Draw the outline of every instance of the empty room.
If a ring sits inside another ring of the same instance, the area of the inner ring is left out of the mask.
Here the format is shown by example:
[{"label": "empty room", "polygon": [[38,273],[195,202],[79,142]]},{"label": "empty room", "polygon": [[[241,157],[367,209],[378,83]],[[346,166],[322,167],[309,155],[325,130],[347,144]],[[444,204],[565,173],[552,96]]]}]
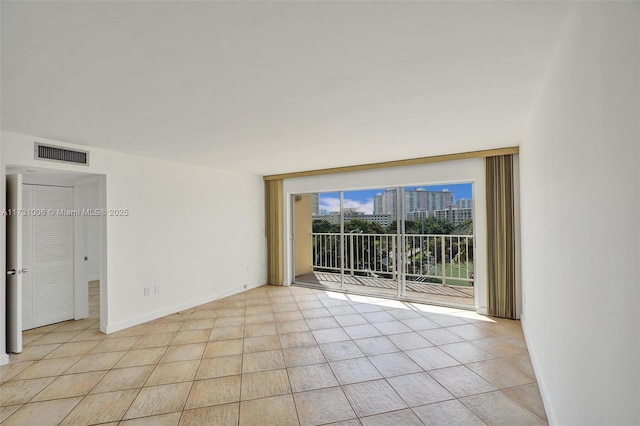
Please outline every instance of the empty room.
[{"label": "empty room", "polygon": [[1,1],[0,6],[0,186],[3,281],[0,293],[0,424],[13,425],[545,425],[640,425],[640,35],[639,1],[546,2],[404,1],[358,2],[336,1]]}]

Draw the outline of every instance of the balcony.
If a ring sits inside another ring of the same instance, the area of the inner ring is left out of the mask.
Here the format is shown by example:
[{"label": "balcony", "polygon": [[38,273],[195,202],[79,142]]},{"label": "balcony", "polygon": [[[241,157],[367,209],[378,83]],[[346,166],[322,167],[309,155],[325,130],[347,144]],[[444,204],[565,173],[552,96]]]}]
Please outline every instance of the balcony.
[{"label": "balcony", "polygon": [[[474,305],[473,275],[474,271],[473,252],[473,235],[406,234],[401,239],[395,234],[374,234],[354,233],[344,234],[344,248],[340,233],[312,233],[312,269],[296,276],[296,282],[335,289],[370,292],[395,297],[399,295],[407,298],[462,305]],[[404,286],[404,291],[398,292],[398,285]]]}]

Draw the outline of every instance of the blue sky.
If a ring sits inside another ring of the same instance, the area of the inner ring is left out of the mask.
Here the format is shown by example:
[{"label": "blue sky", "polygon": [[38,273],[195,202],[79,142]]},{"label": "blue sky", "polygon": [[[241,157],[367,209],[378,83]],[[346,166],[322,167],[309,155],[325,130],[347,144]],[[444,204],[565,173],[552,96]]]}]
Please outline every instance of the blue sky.
[{"label": "blue sky", "polygon": [[[351,191],[345,191],[344,198],[344,206],[347,208],[355,208],[370,215],[373,211],[373,199],[376,194],[384,192],[386,188],[380,188],[374,189]],[[404,189],[410,189],[423,188],[430,191],[438,191],[447,190],[454,193],[454,201],[462,198],[467,199],[472,199],[472,183],[465,183],[463,184],[433,185],[408,186]],[[329,212],[335,211],[339,211],[339,192],[320,193],[320,211],[325,210]]]}]

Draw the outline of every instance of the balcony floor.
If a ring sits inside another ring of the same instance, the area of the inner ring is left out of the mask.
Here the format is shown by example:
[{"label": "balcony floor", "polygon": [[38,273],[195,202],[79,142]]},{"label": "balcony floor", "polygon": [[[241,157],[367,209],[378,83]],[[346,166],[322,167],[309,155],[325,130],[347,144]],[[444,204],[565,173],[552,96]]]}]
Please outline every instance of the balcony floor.
[{"label": "balcony floor", "polygon": [[[406,294],[408,298],[437,303],[474,306],[474,287],[446,286],[435,284],[406,281]],[[393,297],[397,296],[397,282],[390,279],[345,275],[345,290],[363,291]],[[308,284],[334,290],[340,287],[340,274],[336,273],[316,271],[295,276],[295,283]]]}]

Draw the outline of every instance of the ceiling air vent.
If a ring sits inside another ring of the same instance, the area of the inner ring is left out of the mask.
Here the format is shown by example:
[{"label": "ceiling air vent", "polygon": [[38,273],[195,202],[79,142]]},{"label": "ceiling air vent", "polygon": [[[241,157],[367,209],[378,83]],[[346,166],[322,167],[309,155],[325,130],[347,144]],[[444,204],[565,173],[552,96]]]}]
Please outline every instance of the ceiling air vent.
[{"label": "ceiling air vent", "polygon": [[84,165],[89,166],[89,152],[87,151],[75,150],[38,143],[36,142],[34,146],[35,155],[35,159],[60,162],[67,163]]}]

